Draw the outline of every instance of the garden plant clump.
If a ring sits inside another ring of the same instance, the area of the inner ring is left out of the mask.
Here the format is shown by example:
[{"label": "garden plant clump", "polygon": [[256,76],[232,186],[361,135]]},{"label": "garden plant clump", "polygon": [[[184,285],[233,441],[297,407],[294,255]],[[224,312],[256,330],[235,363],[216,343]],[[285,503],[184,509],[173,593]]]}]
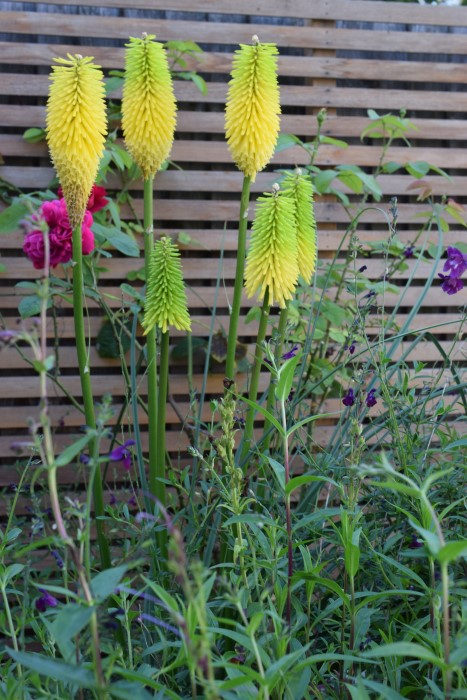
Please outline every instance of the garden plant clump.
[{"label": "garden plant clump", "polygon": [[[218,349],[214,306],[201,386],[192,385],[195,343],[178,241],[158,232],[152,201],[160,170],[169,167],[177,116],[172,72],[183,55],[199,50],[191,41],[163,45],[145,33],[127,44],[124,74],[113,73],[110,81],[123,83],[123,102],[106,104],[104,75],[92,58],[75,55],[57,60],[52,72],[45,133],[60,188],[18,197],[11,205],[24,226],[24,252],[40,275],[20,304],[21,317],[37,321],[0,331],[1,346],[14,346],[36,374],[40,390],[40,418],[30,421],[30,460],[18,459],[18,482],[11,486],[11,507],[0,537],[1,628],[2,632],[0,697],[10,700],[217,698],[226,700],[467,698],[467,648],[465,491],[467,384],[453,356],[465,328],[462,308],[451,341],[441,344],[433,327],[416,325],[417,312],[431,287],[455,298],[462,294],[467,263],[467,245],[444,245],[449,216],[465,227],[463,208],[448,197],[435,198],[429,187],[429,172],[450,178],[429,163],[389,161],[392,142],[406,141],[413,127],[404,113],[380,115],[372,111],[362,137],[381,141],[381,158],[373,173],[346,164],[327,171],[315,165],[320,144],[346,145],[322,134],[327,113],[320,111],[312,143],[281,133],[276,46],[254,39],[236,50],[226,103],[225,130],[231,158],[242,174],[235,279],[224,351]],[[81,391],[66,398],[83,414],[83,432],[63,449],[57,447],[51,417],[50,382],[66,392],[57,369],[57,349],[47,343],[47,324],[57,301],[72,303]],[[111,396],[94,399],[85,309],[91,300],[107,318],[98,347],[102,357],[119,358],[128,398],[117,417]],[[384,203],[378,178],[405,169],[428,208],[416,238],[407,245],[399,237],[397,199]],[[186,347],[190,415],[183,422],[189,445],[176,461],[167,449],[166,409],[170,391],[170,366]],[[335,259],[320,259],[313,199],[322,195],[336,197],[350,218]],[[130,257],[139,257],[138,235],[143,238],[144,268],[121,285],[123,303],[115,310],[98,279],[112,248]],[[275,154],[293,145],[303,149],[303,161],[292,170],[278,170],[251,212],[250,185]],[[246,360],[238,339],[243,294],[257,301],[245,320],[257,322],[256,343]],[[126,183],[140,177],[144,183],[144,221],[122,222],[119,207],[132,204]],[[388,229],[384,240],[367,242],[359,236],[360,221],[369,207],[377,208]],[[70,499],[58,487],[61,469],[83,470],[87,486],[82,499]],[[216,396],[208,397],[207,380],[216,352],[225,360],[225,378]],[[399,320],[419,264],[431,269],[408,315]],[[106,498],[114,465],[123,467],[127,488]],[[439,354],[434,368],[417,360],[418,348],[429,341]],[[35,526],[16,511],[24,495],[34,503]],[[122,191],[106,188],[106,177],[119,173]],[[148,448],[143,447],[140,412],[147,414]],[[197,73],[181,73],[203,90],[207,88]],[[375,261],[384,260],[384,274],[372,274]],[[399,273],[412,269],[404,286]]]}]

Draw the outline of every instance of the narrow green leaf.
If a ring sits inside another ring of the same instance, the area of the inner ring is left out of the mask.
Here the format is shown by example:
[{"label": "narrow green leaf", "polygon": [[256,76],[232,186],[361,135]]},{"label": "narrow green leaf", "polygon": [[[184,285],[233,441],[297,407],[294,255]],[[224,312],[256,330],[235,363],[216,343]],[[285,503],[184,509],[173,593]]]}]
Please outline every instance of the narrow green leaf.
[{"label": "narrow green leaf", "polygon": [[283,429],[281,425],[277,420],[267,409],[245,397],[239,395],[239,399],[256,410],[264,416],[278,431],[281,436],[284,437],[284,433]]},{"label": "narrow green leaf", "polygon": [[95,431],[88,430],[87,434],[70,445],[56,458],[54,466],[57,467],[61,467],[66,466],[71,463],[76,456],[85,449],[90,440],[94,438],[95,434]]},{"label": "narrow green leaf", "polygon": [[75,666],[62,662],[40,654],[23,652],[10,649],[4,650],[16,661],[26,668],[28,668],[43,676],[68,684],[72,683],[84,688],[94,689],[95,685],[94,674],[87,668]]},{"label": "narrow green leaf", "polygon": [[394,656],[399,657],[412,657],[432,663],[442,669],[446,668],[444,661],[438,657],[430,650],[420,644],[409,642],[397,642],[375,647],[362,653],[362,658],[382,658]]},{"label": "narrow green leaf", "polygon": [[114,592],[128,568],[128,565],[122,565],[117,567],[111,568],[97,574],[91,581],[91,589],[94,597],[97,601],[101,602],[108,596]]},{"label": "narrow green leaf", "polygon": [[337,486],[337,483],[331,479],[324,477],[312,475],[300,475],[302,476],[295,477],[290,480],[285,489],[286,495],[291,493],[305,484],[316,482],[332,483],[333,485]]},{"label": "narrow green leaf", "polygon": [[285,488],[285,470],[284,466],[275,460],[271,457],[268,457],[268,461],[271,467],[272,468],[282,490],[286,489]]},{"label": "narrow green leaf", "polygon": [[286,361],[279,371],[278,380],[275,389],[275,395],[279,402],[285,401],[289,395],[292,387],[295,369],[302,353],[298,352],[295,356]]},{"label": "narrow green leaf", "polygon": [[320,419],[325,418],[331,417],[339,414],[339,412],[331,412],[333,413],[316,414],[318,415],[308,417],[299,421],[290,428],[287,432],[287,438],[292,434],[298,429],[309,423]]},{"label": "narrow green leaf", "polygon": [[463,540],[459,541],[449,542],[440,548],[436,555],[436,559],[442,564],[448,564],[453,561],[461,558],[467,556],[467,540]]}]

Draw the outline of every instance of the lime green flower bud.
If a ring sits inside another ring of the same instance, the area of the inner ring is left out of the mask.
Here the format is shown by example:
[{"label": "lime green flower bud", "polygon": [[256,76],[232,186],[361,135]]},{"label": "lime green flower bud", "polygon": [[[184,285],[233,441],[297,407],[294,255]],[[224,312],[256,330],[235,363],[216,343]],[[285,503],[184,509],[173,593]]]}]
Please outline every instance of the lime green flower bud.
[{"label": "lime green flower bud", "polygon": [[259,288],[259,300],[263,299],[267,289],[271,305],[277,300],[281,308],[285,307],[286,300],[292,299],[295,291],[299,273],[295,224],[294,200],[283,192],[276,185],[272,194],[267,193],[257,200],[256,216],[252,228],[251,242],[247,255],[245,274],[245,286],[247,294],[250,298]]},{"label": "lime green flower bud", "polygon": [[312,275],[316,268],[317,252],[317,246],[316,223],[313,204],[313,187],[310,177],[303,175],[298,168],[295,173],[290,174],[283,180],[284,193],[292,198],[295,204],[295,218],[299,272],[306,283],[310,283]]},{"label": "lime green flower bud", "polygon": [[228,147],[237,166],[243,173],[254,181],[256,174],[266,166],[273,155],[279,131],[280,116],[279,90],[277,75],[277,47],[273,44],[260,44],[257,37],[253,37],[254,45],[243,45],[235,52],[226,106],[225,124]]},{"label": "lime green flower bud", "polygon": [[176,104],[171,76],[165,51],[161,43],[153,41],[155,35],[143,35],[142,39],[132,38],[127,46],[125,65],[125,75],[122,104],[122,125],[126,147],[142,172],[144,179],[152,178],[169,155],[173,142],[176,123]]},{"label": "lime green flower bud", "polygon": [[57,172],[67,207],[71,228],[81,225],[103,152],[107,129],[106,110],[104,98],[105,93],[102,72],[97,65],[92,64],[92,57],[72,56],[68,54],[68,59],[59,58],[55,60],[60,64],[52,67],[51,82],[47,106],[46,124],[47,128],[47,139],[52,160]]},{"label": "lime green flower bud", "polygon": [[146,334],[157,325],[165,334],[170,324],[179,330],[191,331],[191,323],[187,305],[187,299],[183,280],[180,259],[180,253],[176,245],[166,236],[155,243],[152,254],[145,303],[143,326]]}]

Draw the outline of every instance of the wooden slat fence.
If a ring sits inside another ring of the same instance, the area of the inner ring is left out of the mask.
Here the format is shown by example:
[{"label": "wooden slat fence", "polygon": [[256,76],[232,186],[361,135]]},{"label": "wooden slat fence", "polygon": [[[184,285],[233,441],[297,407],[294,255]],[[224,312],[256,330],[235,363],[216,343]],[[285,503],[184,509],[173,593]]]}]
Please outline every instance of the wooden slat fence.
[{"label": "wooden slat fence", "polygon": [[[281,101],[283,108],[281,130],[311,141],[316,131],[315,115],[323,106],[330,112],[322,133],[349,141],[348,149],[323,144],[315,163],[326,168],[345,163],[371,169],[378,163],[381,151],[378,142],[359,138],[368,121],[366,108],[382,113],[404,109],[415,126],[410,151],[398,140],[387,158],[396,162],[427,161],[453,175],[452,183],[436,174],[428,178],[435,194],[445,193],[462,204],[467,190],[467,9],[360,0],[236,0],[234,13],[228,0],[131,0],[74,1],[64,0],[48,3],[0,2],[0,177],[25,191],[47,188],[53,177],[45,143],[28,143],[21,137],[25,128],[44,125],[49,66],[55,57],[78,51],[92,56],[106,70],[123,68],[125,41],[144,32],[157,34],[158,40],[194,40],[206,51],[201,62],[188,64],[208,81],[208,93],[203,97],[193,84],[177,79],[178,129],[171,159],[180,167],[157,174],[155,200],[156,232],[189,233],[192,242],[183,245],[183,264],[196,336],[208,335],[209,311],[215,301],[215,281],[220,269],[224,282],[218,298],[217,329],[228,329],[228,303],[231,299],[241,176],[231,162],[223,136],[223,110],[233,50],[257,33],[262,42],[277,42],[280,51]],[[11,347],[0,351],[0,462],[0,486],[16,480],[17,464],[12,444],[28,440],[26,418],[37,411],[38,387],[34,373]],[[22,232],[0,237],[0,253],[7,270],[0,276],[2,321],[6,327],[18,327],[19,282],[39,277],[21,252]],[[427,205],[417,201],[416,191],[408,189],[414,178],[401,172],[378,178],[385,195],[380,208],[387,210],[390,197],[398,196],[400,237],[407,246],[414,240]],[[441,321],[450,322],[439,331],[439,342],[447,351],[459,326],[461,295],[447,297],[436,284],[429,292],[412,326],[417,329]],[[89,324],[95,397],[111,392],[118,410],[125,396],[118,363],[100,358],[94,345],[103,318],[95,303],[89,301]],[[49,324],[50,345],[58,331],[61,381],[78,398],[80,393],[70,307],[63,303]],[[329,196],[316,201],[321,259],[333,257],[348,222],[348,214]],[[57,448],[63,447],[81,424],[82,417],[51,384],[51,413],[57,432]],[[114,309],[121,307],[120,283],[143,263],[115,253],[100,283]],[[413,280],[396,320],[401,324],[417,300],[432,265],[408,259],[408,269],[398,276],[400,286],[413,274]],[[276,177],[273,170],[306,163],[302,149],[295,148],[280,152],[253,185],[253,196],[270,188]],[[387,235],[387,223],[375,208],[362,217],[357,233],[362,242],[379,240]],[[174,367],[170,391],[181,415],[189,415],[185,367]],[[188,443],[176,411],[169,406],[169,451],[175,455]],[[440,357],[438,348],[425,342],[407,359],[425,361],[433,374]],[[463,228],[453,219],[442,246],[466,239]],[[239,332],[251,355],[255,326],[241,321]],[[384,273],[384,261],[373,257],[368,264],[370,277],[376,280]],[[222,374],[211,374],[207,385],[208,396],[220,393]],[[142,215],[142,183],[131,184],[137,214]],[[61,471],[60,479],[71,486],[77,479],[76,468]],[[323,426],[317,441],[324,446],[333,426]],[[329,400],[324,409],[339,410],[340,399]],[[387,295],[386,303],[391,309],[398,297]],[[200,388],[201,376],[198,365],[194,385]],[[133,213],[126,207],[121,215],[130,221]],[[454,359],[466,357],[461,344]],[[254,302],[244,299],[245,314]],[[115,177],[107,183],[110,189],[118,184]],[[146,419],[140,416],[145,440]],[[219,268],[221,250],[225,259]]]}]

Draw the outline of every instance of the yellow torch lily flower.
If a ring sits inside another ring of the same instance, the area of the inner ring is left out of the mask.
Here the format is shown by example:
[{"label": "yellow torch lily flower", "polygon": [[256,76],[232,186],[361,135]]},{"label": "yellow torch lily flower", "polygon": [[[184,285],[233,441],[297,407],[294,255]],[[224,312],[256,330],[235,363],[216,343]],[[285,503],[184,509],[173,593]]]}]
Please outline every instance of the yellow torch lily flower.
[{"label": "yellow torch lily flower", "polygon": [[161,43],[154,41],[154,35],[145,35],[141,38],[131,38],[127,48],[125,62],[125,75],[122,104],[122,125],[126,147],[142,172],[144,179],[152,178],[168,157],[173,143],[176,121],[176,104],[171,76],[165,51]]},{"label": "yellow torch lily flower", "polygon": [[285,301],[293,298],[298,279],[299,271],[297,256],[297,246],[295,224],[295,206],[292,198],[279,191],[279,186],[275,184],[272,194],[267,193],[257,200],[256,216],[252,228],[251,242],[247,255],[245,274],[245,285],[247,296],[251,297],[259,288],[259,299],[262,300],[267,289],[269,293],[269,303],[272,305],[276,299],[281,308],[285,308]]},{"label": "yellow torch lily flower", "polygon": [[61,58],[55,59],[59,65],[52,67],[51,82],[47,106],[46,127],[47,139],[52,160],[57,172],[67,206],[70,223],[73,229],[81,225],[90,193],[96,177],[100,160],[103,154],[107,125],[103,76],[99,66],[92,64],[92,57],[73,56],[69,54],[67,59]]},{"label": "yellow torch lily flower", "polygon": [[279,91],[277,75],[277,47],[273,44],[260,44],[257,37],[253,37],[254,45],[243,45],[235,52],[226,105],[225,127],[228,146],[234,161],[240,170],[254,181],[257,173],[265,167],[273,155],[279,131],[280,115]]},{"label": "yellow torch lily flower", "polygon": [[313,186],[310,178],[297,169],[295,173],[290,174],[283,180],[284,193],[291,197],[295,204],[295,217],[299,273],[308,285],[316,268],[317,254],[317,244],[316,223],[313,204]]},{"label": "yellow torch lily flower", "polygon": [[165,334],[170,324],[179,330],[191,331],[191,323],[187,305],[187,299],[184,285],[180,260],[180,253],[177,246],[166,236],[155,243],[152,254],[149,277],[147,287],[143,323],[145,335],[157,325]]}]

